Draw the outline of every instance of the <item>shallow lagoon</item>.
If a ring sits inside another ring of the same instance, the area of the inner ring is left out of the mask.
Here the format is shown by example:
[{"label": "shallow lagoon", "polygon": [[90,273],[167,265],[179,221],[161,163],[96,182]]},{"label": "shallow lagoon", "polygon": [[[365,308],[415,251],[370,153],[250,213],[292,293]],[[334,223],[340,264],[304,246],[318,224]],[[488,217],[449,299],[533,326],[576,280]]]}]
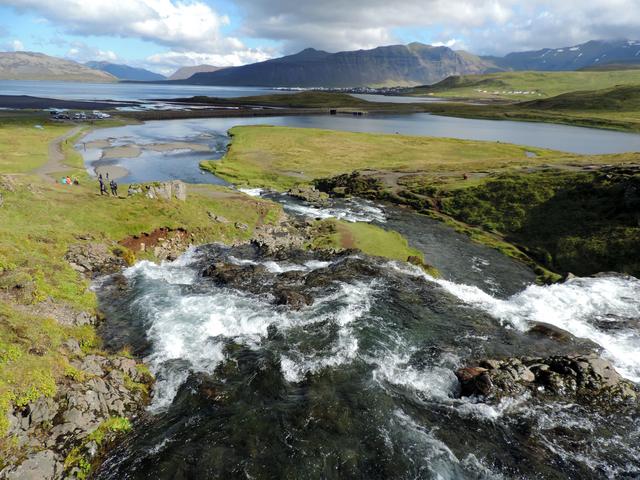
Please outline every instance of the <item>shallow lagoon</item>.
[{"label": "shallow lagoon", "polygon": [[511,143],[558,150],[581,154],[598,154],[640,151],[640,134],[540,123],[465,119],[420,113],[408,115],[373,115],[361,117],[317,115],[269,117],[188,119],[178,120],[151,121],[143,124],[97,130],[84,138],[83,143],[111,139],[112,145],[140,145],[157,143],[184,142],[207,145],[211,151],[205,152],[181,149],[160,152],[144,149],[141,155],[137,157],[102,160],[102,149],[78,147],[83,154],[89,172],[99,165],[114,164],[123,167],[129,171],[123,182],[159,181],[177,179],[192,183],[225,183],[211,175],[202,173],[198,165],[202,160],[222,158],[229,140],[227,131],[235,125],[271,125],[308,128],[319,128],[345,131],[434,136]]}]

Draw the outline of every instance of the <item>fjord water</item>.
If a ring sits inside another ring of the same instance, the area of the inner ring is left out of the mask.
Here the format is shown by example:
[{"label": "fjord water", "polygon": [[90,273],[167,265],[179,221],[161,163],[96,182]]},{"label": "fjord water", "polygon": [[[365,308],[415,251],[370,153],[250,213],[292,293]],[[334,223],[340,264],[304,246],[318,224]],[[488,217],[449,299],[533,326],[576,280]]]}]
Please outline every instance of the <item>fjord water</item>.
[{"label": "fjord water", "polygon": [[92,101],[97,100],[140,101],[155,99],[165,99],[203,95],[224,98],[230,98],[288,92],[258,87],[224,87],[168,84],[132,83],[92,83],[44,81],[28,81],[0,80],[0,95],[26,95],[56,99]]},{"label": "fjord water", "polygon": [[[130,344],[144,357],[158,378],[149,414],[138,423],[134,433],[109,455],[97,476],[104,479],[270,478],[419,478],[432,479],[527,478],[636,478],[640,473],[640,419],[604,409],[598,410],[567,402],[541,403],[525,396],[508,399],[494,405],[458,397],[454,370],[477,358],[557,354],[601,348],[623,374],[637,381],[640,371],[638,319],[640,315],[640,281],[616,275],[577,280],[551,287],[529,286],[515,294],[501,298],[491,294],[492,286],[478,282],[466,285],[448,279],[434,279],[409,265],[359,256],[326,256],[297,252],[276,258],[265,257],[251,247],[226,247],[211,245],[192,250],[175,262],[158,265],[142,261],[118,277],[103,280],[97,291],[108,320],[103,329],[107,346],[114,349]],[[251,276],[241,281],[242,287],[220,286],[201,274],[215,262],[262,266],[273,279],[301,275],[312,288],[315,304],[296,312],[274,304],[269,293],[252,294]],[[555,324],[584,338],[560,342],[526,332],[529,326],[539,321]],[[504,264],[494,271],[490,260],[481,257],[483,269],[500,287],[517,279],[526,280],[518,266]],[[465,252],[465,245],[456,245],[457,253]],[[472,249],[467,259],[479,253]]]},{"label": "fjord water", "polygon": [[269,125],[306,128],[317,128],[347,131],[413,135],[425,135],[465,139],[506,142],[583,154],[595,154],[640,151],[640,135],[635,134],[575,127],[537,123],[464,119],[423,114],[406,115],[372,115],[364,117],[313,115],[241,118],[217,118],[151,121],[138,125],[100,129],[84,137],[83,142],[112,139],[112,146],[132,144],[170,143],[178,141],[206,145],[211,151],[203,152],[181,149],[161,152],[146,150],[137,158],[102,159],[103,149],[78,147],[90,172],[97,166],[107,164],[118,164],[130,172],[123,182],[160,181],[178,179],[192,183],[226,183],[213,175],[203,175],[199,168],[199,163],[204,160],[222,158],[229,142],[228,129],[240,125]]}]

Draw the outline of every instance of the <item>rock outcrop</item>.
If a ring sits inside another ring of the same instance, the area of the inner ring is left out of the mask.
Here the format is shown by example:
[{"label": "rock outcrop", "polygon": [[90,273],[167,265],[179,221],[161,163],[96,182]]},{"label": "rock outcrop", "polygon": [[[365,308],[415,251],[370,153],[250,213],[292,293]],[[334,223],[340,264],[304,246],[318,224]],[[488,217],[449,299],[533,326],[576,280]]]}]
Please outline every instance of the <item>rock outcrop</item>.
[{"label": "rock outcrop", "polygon": [[[321,251],[310,252],[296,249],[280,250],[275,255],[263,255],[256,243],[239,247],[243,249],[242,253],[249,257],[254,257],[257,261],[246,261],[239,263],[231,257],[227,258],[224,254],[216,256],[215,260],[202,271],[203,278],[219,286],[236,289],[259,295],[263,295],[275,305],[280,305],[292,310],[299,310],[314,304],[314,297],[318,294],[317,289],[327,287],[341,281],[347,281],[360,276],[373,276],[381,272],[376,268],[372,268],[365,262],[353,256],[353,252],[347,251],[337,254]],[[297,266],[285,271],[271,268],[272,261],[290,263]],[[332,261],[330,268],[321,264],[326,261]],[[318,268],[305,267],[309,264],[314,264]]]},{"label": "rock outcrop", "polygon": [[73,269],[83,274],[90,276],[101,274],[109,274],[114,273],[127,266],[126,260],[117,254],[113,246],[109,246],[103,243],[78,243],[70,246],[65,256],[65,260],[67,260]]},{"label": "rock outcrop", "polygon": [[461,396],[471,396],[476,395],[496,399],[506,396],[514,396],[529,392],[534,396],[541,398],[558,398],[592,404],[637,404],[638,398],[635,386],[620,375],[610,362],[594,354],[581,355],[553,356],[545,358],[511,358],[503,360],[488,359],[481,361],[479,365],[460,369],[456,373],[460,386]]},{"label": "rock outcrop", "polygon": [[[114,417],[134,417],[141,412],[152,380],[150,374],[134,360],[124,357],[96,355],[83,355],[79,344],[74,340],[68,340],[64,346],[70,358],[66,382],[59,385],[54,397],[41,397],[20,408],[15,408],[9,415],[9,425],[7,436],[16,447],[11,450],[13,454],[2,460],[9,466],[0,472],[0,478],[16,480],[32,479],[45,480],[63,478],[82,478],[80,469],[73,461],[69,461],[70,452],[84,446],[90,439],[90,435]],[[100,452],[97,444],[83,450],[83,459],[90,463]]]},{"label": "rock outcrop", "polygon": [[187,195],[187,187],[185,183],[178,180],[167,182],[158,182],[147,184],[133,184],[129,186],[128,192],[128,196],[140,195],[144,194],[147,198],[154,199],[160,199],[169,201],[175,199],[181,201],[186,201]]},{"label": "rock outcrop", "polygon": [[286,193],[291,196],[298,199],[303,200],[312,205],[318,207],[324,207],[328,205],[329,199],[329,195],[316,189],[315,187],[311,186],[300,185],[292,188]]},{"label": "rock outcrop", "polygon": [[337,197],[354,196],[359,196],[365,198],[378,198],[382,197],[385,191],[385,187],[382,181],[376,177],[362,174],[361,172],[356,171],[352,173],[342,174],[334,177],[315,180],[315,185],[318,190]]}]

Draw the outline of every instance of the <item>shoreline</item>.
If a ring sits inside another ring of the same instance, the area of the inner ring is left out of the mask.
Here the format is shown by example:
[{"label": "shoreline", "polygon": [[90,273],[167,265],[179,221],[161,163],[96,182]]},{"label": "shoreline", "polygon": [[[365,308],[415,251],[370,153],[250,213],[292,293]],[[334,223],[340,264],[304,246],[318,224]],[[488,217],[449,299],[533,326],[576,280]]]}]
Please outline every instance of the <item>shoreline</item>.
[{"label": "shoreline", "polygon": [[[484,120],[527,122],[556,124],[640,134],[640,122],[629,120],[620,120],[614,116],[610,119],[595,112],[593,116],[580,112],[569,112],[523,108],[517,103],[495,103],[479,104],[453,99],[449,102],[435,103],[377,103],[362,100],[341,106],[340,98],[334,100],[331,93],[321,99],[310,100],[313,105],[304,106],[304,100],[295,106],[261,97],[240,97],[228,99],[221,99],[210,97],[175,98],[162,100],[163,103],[182,105],[183,109],[163,110],[143,110],[123,111],[113,108],[141,105],[141,101],[117,102],[108,100],[91,102],[87,101],[63,100],[39,97],[0,95],[0,116],[25,115],[45,116],[45,110],[51,108],[99,110],[121,119],[142,121],[202,118],[240,118],[307,115],[330,115],[333,110],[337,116],[366,115],[399,115],[415,113],[426,113],[448,117]],[[104,120],[92,120],[91,123],[98,123]],[[75,122],[62,120],[65,124]]]}]

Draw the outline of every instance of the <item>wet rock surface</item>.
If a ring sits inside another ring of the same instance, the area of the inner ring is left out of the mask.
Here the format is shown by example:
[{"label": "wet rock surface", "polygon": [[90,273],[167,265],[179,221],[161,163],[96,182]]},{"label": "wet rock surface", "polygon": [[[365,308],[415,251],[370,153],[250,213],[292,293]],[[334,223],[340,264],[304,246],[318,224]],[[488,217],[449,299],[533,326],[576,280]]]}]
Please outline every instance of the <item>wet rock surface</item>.
[{"label": "wet rock surface", "polygon": [[[7,436],[13,443],[12,455],[3,461],[10,466],[0,472],[0,478],[20,480],[25,479],[44,480],[64,478],[78,478],[64,461],[73,447],[84,446],[86,438],[106,421],[114,417],[134,417],[140,414],[146,402],[146,390],[153,380],[144,369],[140,369],[136,361],[125,357],[94,355],[82,356],[78,343],[70,339],[65,346],[71,358],[67,381],[59,385],[56,393],[52,398],[42,397],[10,412]],[[100,452],[97,446],[84,452],[88,461],[92,461]]]},{"label": "wet rock surface", "polygon": [[[204,268],[201,273],[202,277],[218,286],[240,290],[268,297],[274,305],[286,306],[291,309],[298,310],[314,303],[314,296],[318,287],[325,287],[337,281],[346,281],[359,276],[365,271],[372,276],[380,272],[374,267],[366,266],[354,256],[355,252],[347,251],[337,254],[329,252],[310,252],[293,248],[276,248],[275,253],[265,254],[264,244],[254,243],[235,248],[236,252],[243,253],[243,262],[234,261],[235,256],[219,255],[216,260]],[[289,266],[275,268],[271,266],[284,259],[289,262]],[[321,268],[305,268],[305,264],[321,265]],[[256,259],[249,261],[247,257]]]},{"label": "wet rock surface", "polygon": [[481,361],[478,366],[462,368],[456,371],[456,376],[460,384],[460,392],[462,396],[483,396],[492,399],[499,399],[506,396],[517,396],[528,392],[541,399],[561,399],[565,401],[579,401],[584,403],[600,405],[608,408],[617,405],[630,405],[638,407],[638,388],[631,382],[623,378],[609,361],[594,353],[583,355],[552,356],[544,358],[523,357],[502,360],[488,359]]},{"label": "wet rock surface", "polygon": [[[591,353],[595,345],[549,326],[531,331],[507,328],[484,310],[468,305],[442,286],[447,282],[427,280],[416,268],[348,252],[308,252],[284,246],[270,250],[255,242],[229,247],[210,245],[199,247],[175,264],[142,265],[129,271],[121,284],[101,291],[101,303],[108,308],[104,334],[106,344],[116,349],[124,345],[141,345],[139,353],[154,358],[160,384],[165,378],[172,389],[155,389],[165,408],[111,452],[97,473],[97,479],[203,477],[211,472],[232,478],[240,469],[255,478],[490,478],[494,477],[602,479],[606,468],[636,474],[634,399],[615,375]],[[455,367],[467,364],[477,367],[464,373],[471,397],[461,397]],[[574,386],[560,367],[584,360]],[[496,300],[497,307],[519,313],[520,303],[510,300]],[[562,385],[544,379],[545,368],[544,364],[563,379]],[[631,447],[620,448],[615,439],[629,436]],[[470,359],[488,359],[480,365]]]},{"label": "wet rock surface", "polygon": [[312,205],[316,207],[323,207],[328,205],[329,199],[329,195],[326,193],[319,190],[312,186],[297,186],[292,188],[287,192],[290,196],[298,199],[303,200]]}]

